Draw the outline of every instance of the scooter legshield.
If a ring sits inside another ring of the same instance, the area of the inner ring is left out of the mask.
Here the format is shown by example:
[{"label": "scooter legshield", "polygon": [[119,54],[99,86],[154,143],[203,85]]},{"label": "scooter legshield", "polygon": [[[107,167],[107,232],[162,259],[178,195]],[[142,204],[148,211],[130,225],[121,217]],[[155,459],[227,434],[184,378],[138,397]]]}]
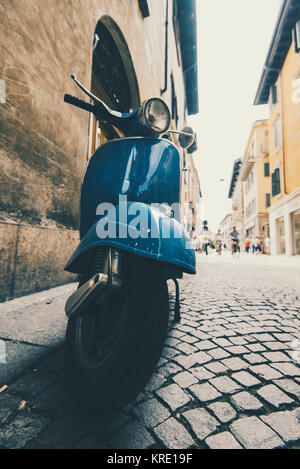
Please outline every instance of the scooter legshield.
[{"label": "scooter legshield", "polygon": [[168,216],[158,208],[139,202],[126,202],[106,209],[106,214],[99,217],[81,241],[78,247],[66,265],[65,270],[76,273],[88,272],[91,249],[102,246],[108,246],[129,253],[164,263],[166,267],[181,272],[196,274],[195,261],[195,255],[190,238],[180,223],[176,220]]}]

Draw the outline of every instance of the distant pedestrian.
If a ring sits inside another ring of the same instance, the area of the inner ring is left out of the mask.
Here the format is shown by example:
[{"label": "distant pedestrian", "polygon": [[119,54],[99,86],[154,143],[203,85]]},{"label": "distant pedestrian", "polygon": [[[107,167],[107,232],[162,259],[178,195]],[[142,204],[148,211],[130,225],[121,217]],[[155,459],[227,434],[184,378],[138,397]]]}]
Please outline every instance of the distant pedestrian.
[{"label": "distant pedestrian", "polygon": [[245,244],[245,249],[247,253],[248,255],[251,247],[251,243],[249,239],[247,237]]},{"label": "distant pedestrian", "polygon": [[256,237],[254,241],[254,250],[255,254],[258,254],[259,252],[259,239],[256,235]]}]

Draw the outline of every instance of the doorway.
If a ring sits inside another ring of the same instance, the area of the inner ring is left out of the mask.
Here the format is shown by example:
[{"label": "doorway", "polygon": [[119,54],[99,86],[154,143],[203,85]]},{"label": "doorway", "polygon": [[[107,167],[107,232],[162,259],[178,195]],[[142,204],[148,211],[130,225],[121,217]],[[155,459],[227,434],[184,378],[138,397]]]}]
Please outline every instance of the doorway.
[{"label": "doorway", "polygon": [[[121,112],[128,112],[137,107],[140,103],[140,93],[134,68],[128,46],[122,33],[117,24],[108,16],[103,16],[96,26],[93,43],[92,78],[91,89],[93,93],[108,105],[111,109]],[[101,124],[91,115],[88,157],[89,158],[99,146],[109,140],[122,137],[122,133],[117,129],[109,125]]]}]

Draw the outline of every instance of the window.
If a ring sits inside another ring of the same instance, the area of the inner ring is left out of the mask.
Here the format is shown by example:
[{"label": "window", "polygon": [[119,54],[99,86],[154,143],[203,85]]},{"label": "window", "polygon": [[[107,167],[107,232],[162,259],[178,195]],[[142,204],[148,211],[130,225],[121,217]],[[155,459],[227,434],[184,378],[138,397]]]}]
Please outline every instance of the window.
[{"label": "window", "polygon": [[275,151],[276,153],[279,149],[280,145],[280,120],[278,119],[274,124],[274,143]]},{"label": "window", "polygon": [[265,177],[269,177],[270,175],[270,167],[269,163],[265,163],[264,166],[264,175]]},{"label": "window", "polygon": [[272,195],[273,197],[281,193],[280,180],[280,170],[281,169],[277,168],[272,175]]},{"label": "window", "polygon": [[294,41],[295,48],[295,52],[298,53],[300,52],[300,21],[298,21],[295,26],[293,31]]},{"label": "window", "polygon": [[266,208],[270,207],[271,205],[271,197],[270,193],[267,193],[266,196]]}]

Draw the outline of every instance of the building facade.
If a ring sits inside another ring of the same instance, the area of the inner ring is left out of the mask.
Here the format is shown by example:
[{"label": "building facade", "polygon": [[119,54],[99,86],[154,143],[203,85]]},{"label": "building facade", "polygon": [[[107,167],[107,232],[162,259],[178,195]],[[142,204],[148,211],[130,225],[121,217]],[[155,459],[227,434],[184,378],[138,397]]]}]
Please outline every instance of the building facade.
[{"label": "building facade", "polygon": [[269,50],[255,100],[256,105],[268,103],[270,111],[269,124],[270,149],[271,205],[269,209],[270,225],[271,254],[300,255],[300,249],[300,114],[300,0],[284,0],[282,5]]},{"label": "building facade", "polygon": [[231,234],[233,226],[233,213],[228,213],[221,222],[219,227],[221,231],[222,235],[223,246],[224,244],[228,250],[232,249],[231,248]]},{"label": "building facade", "polygon": [[242,163],[241,159],[234,160],[234,162],[232,175],[228,197],[232,200],[232,226],[235,226],[239,234],[240,244],[242,250],[245,242],[244,217],[244,207],[243,184],[239,177],[241,164]]},{"label": "building facade", "polygon": [[[80,97],[80,93],[69,77],[74,72],[83,83],[115,110],[127,112],[149,97],[160,96],[168,103],[172,113],[172,129],[181,129],[186,123],[187,115],[198,113],[196,25],[196,0],[69,0],[65,2],[50,2],[46,0],[9,0],[0,3],[0,44],[3,52],[0,57],[0,129],[1,181],[0,212],[1,300],[51,287],[74,279],[62,269],[78,242],[80,186],[87,160],[98,146],[110,139],[120,137],[114,129],[99,124],[86,113],[64,104],[63,98],[65,91]],[[183,177],[181,199],[185,200],[186,185]],[[189,157],[186,164],[193,173]],[[185,156],[182,151],[182,169]]]},{"label": "building facade", "polygon": [[239,174],[239,180],[242,184],[243,223],[244,238],[253,239],[257,237],[264,241],[265,237],[269,237],[269,218],[268,209],[270,205],[271,190],[270,173],[269,144],[269,124],[267,120],[257,121],[253,124],[242,161]]}]

